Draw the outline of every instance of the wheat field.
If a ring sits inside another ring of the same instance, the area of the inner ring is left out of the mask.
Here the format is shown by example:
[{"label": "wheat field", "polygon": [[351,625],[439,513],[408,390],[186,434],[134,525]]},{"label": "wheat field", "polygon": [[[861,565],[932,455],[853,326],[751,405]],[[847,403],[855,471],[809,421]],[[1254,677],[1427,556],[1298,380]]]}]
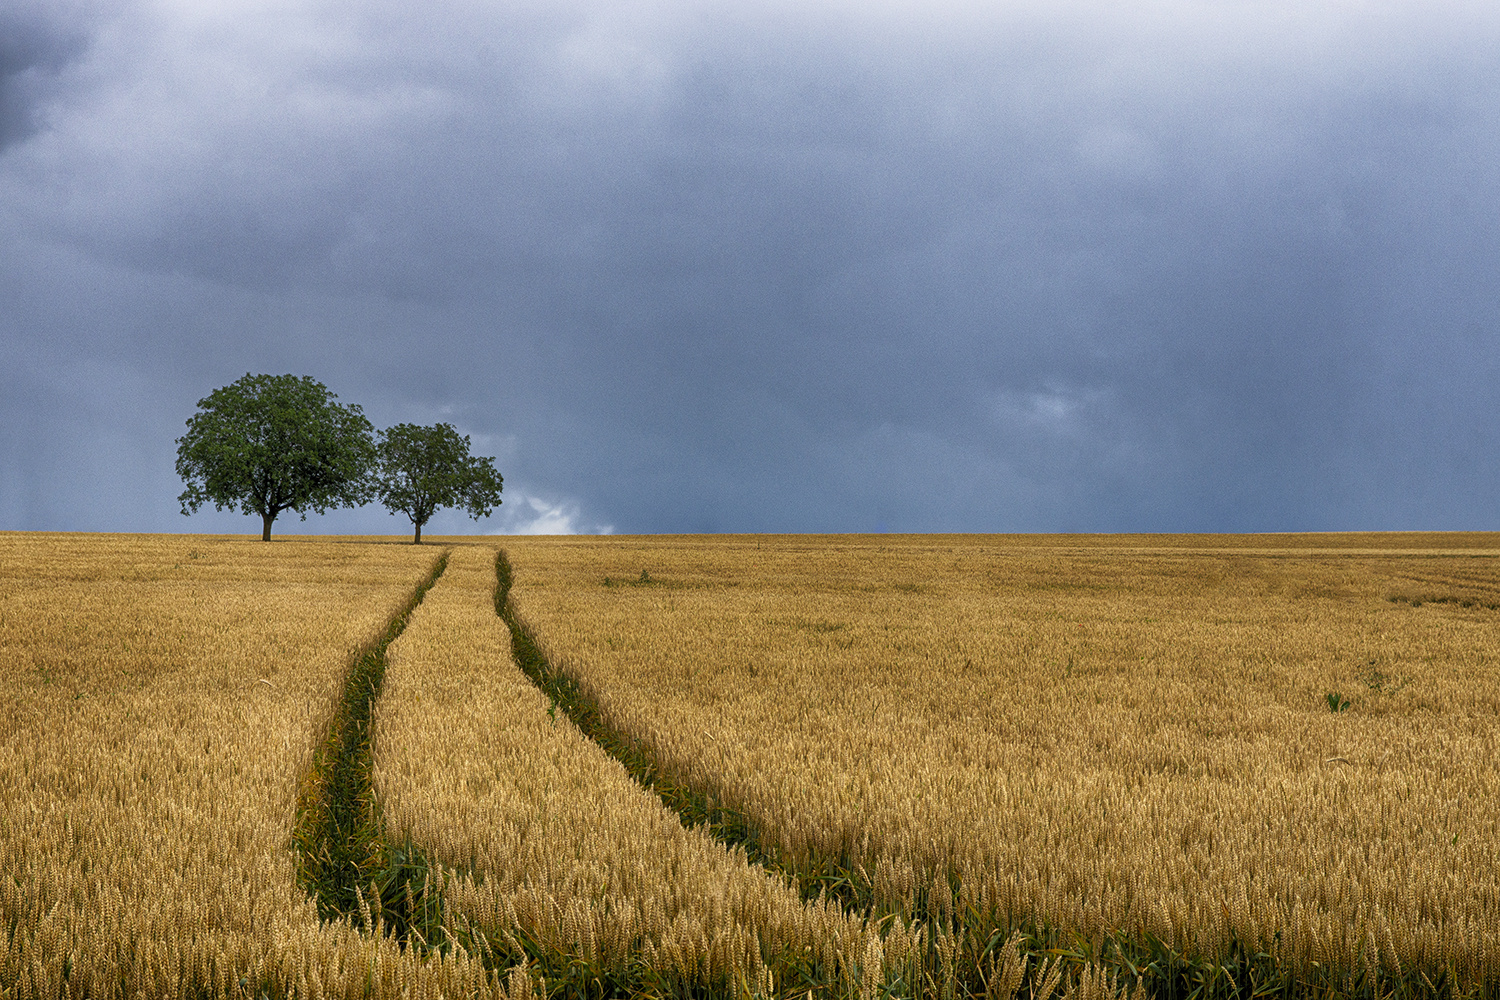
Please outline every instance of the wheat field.
[{"label": "wheat field", "polygon": [[[420,548],[376,540],[0,534],[0,997],[328,998],[899,997],[1098,1000],[1151,991],[1165,997],[1461,997],[1500,994],[1500,833],[1496,822],[1500,541],[1489,535],[733,537],[447,540]],[[320,921],[299,826],[325,788],[335,724],[395,623],[369,686],[371,783],[347,790],[369,867],[346,890],[360,910]],[[391,923],[381,896],[415,884],[428,923]],[[416,884],[390,881],[400,864],[426,874]]]},{"label": "wheat field", "polygon": [[1014,928],[1046,925],[1089,952],[1123,936],[1217,963],[1257,955],[1302,991],[1491,990],[1500,979],[1500,755],[1499,542],[1491,535],[1301,536],[508,539],[516,607],[559,670],[578,679],[612,728],[641,738],[672,777],[742,811],[805,885],[854,883],[854,899],[954,936],[973,953]]},{"label": "wheat field", "polygon": [[48,535],[0,533],[0,995],[9,1000],[68,998],[364,997],[505,995],[477,962],[421,963],[390,939],[361,934],[349,923],[320,923],[313,904],[295,878],[297,860],[290,839],[299,784],[354,648],[378,630],[433,561],[433,551],[352,541],[287,539],[274,544],[198,536]]},{"label": "wheat field", "polygon": [[882,936],[831,904],[805,904],[791,888],[696,829],[689,829],[557,711],[512,663],[508,628],[496,615],[494,548],[455,547],[448,569],[389,650],[389,672],[376,717],[374,784],[391,842],[419,845],[456,877],[443,889],[456,935],[501,967],[549,955],[551,969],[589,983],[642,979],[668,994],[707,990],[716,995],[776,994],[775,976],[797,969],[858,996],[861,979],[879,982],[884,949],[911,948],[912,942]]}]

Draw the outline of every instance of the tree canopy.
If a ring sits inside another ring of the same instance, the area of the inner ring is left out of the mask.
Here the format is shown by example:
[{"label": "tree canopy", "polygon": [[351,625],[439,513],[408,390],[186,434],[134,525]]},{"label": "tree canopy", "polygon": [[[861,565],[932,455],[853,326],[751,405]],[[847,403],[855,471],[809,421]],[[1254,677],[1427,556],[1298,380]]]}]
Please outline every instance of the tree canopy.
[{"label": "tree canopy", "polygon": [[378,466],[376,490],[380,500],[392,513],[405,512],[414,524],[414,543],[420,543],[422,526],[442,507],[464,508],[475,520],[489,516],[493,507],[501,504],[502,476],[494,469],[494,458],[470,456],[470,438],[459,434],[451,425],[441,423],[431,426],[400,424],[380,432],[377,448]]},{"label": "tree canopy", "polygon": [[375,495],[371,476],[377,460],[372,428],[358,405],[342,406],[325,386],[307,376],[248,375],[198,401],[198,412],[187,421],[188,432],[178,440],[176,470],[188,487],[178,498],[185,516],[206,503],[263,517],[263,540],[270,541],[272,522],[284,510],[296,511],[305,519],[308,509],[321,514],[330,508],[362,505]]}]

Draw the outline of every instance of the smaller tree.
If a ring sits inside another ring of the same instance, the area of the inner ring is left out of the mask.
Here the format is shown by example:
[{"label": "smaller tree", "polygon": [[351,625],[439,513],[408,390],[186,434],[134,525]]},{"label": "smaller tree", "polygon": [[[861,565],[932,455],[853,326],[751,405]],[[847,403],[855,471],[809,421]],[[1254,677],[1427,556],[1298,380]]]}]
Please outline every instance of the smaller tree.
[{"label": "smaller tree", "polygon": [[321,513],[331,507],[356,506],[368,502],[373,493],[369,477],[376,457],[371,425],[357,405],[345,406],[333,402],[337,397],[322,384],[306,376],[247,375],[228,386],[220,388],[198,402],[199,411],[187,421],[187,433],[178,440],[176,470],[188,487],[178,498],[185,516],[206,502],[263,518],[263,540],[270,541],[273,520],[284,510],[295,510],[305,519],[308,509]]},{"label": "smaller tree", "polygon": [[465,509],[474,520],[489,516],[494,506],[501,504],[502,477],[494,468],[492,457],[471,457],[469,436],[460,436],[451,425],[441,423],[430,427],[403,423],[380,432],[377,445],[378,467],[376,486],[378,498],[394,514],[404,512],[414,524],[414,544],[420,544],[422,527],[438,509],[445,507]]}]

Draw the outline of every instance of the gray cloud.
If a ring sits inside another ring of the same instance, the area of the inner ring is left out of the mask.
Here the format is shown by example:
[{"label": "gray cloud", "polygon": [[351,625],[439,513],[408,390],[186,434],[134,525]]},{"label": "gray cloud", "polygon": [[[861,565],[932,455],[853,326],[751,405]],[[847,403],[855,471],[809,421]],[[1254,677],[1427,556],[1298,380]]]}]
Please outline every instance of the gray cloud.
[{"label": "gray cloud", "polygon": [[[1497,446],[1483,430],[1496,401],[1500,74],[1492,60],[1500,19],[1487,5],[1201,4],[1180,0],[1146,5],[758,6],[727,13],[684,3],[601,9],[588,5],[297,5],[272,22],[231,6],[171,14],[124,7],[109,23],[76,19],[89,58],[32,62],[57,79],[48,127],[0,157],[0,221],[18,239],[0,254],[0,343],[23,360],[2,405],[46,426],[1,432],[0,527],[176,527],[170,441],[199,396],[249,370],[311,373],[382,421],[449,419],[495,446],[518,500],[492,527],[551,523],[622,530],[1148,530],[1496,526]],[[56,381],[69,364],[87,395],[110,406],[78,409]],[[359,530],[394,530],[376,511],[319,522]],[[105,506],[95,480],[128,486],[129,504]]]},{"label": "gray cloud", "polygon": [[67,63],[78,57],[84,47],[84,34],[72,21],[77,12],[55,7],[31,6],[19,2],[0,11],[0,151],[34,134],[40,127],[40,105],[47,98],[48,86]]}]

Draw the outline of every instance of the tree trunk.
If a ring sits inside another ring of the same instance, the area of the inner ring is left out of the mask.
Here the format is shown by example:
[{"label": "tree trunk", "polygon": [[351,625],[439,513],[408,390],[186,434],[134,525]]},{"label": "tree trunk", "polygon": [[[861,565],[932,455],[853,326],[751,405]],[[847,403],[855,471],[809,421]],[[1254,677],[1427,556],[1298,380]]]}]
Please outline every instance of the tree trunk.
[{"label": "tree trunk", "polygon": [[262,540],[269,542],[271,539],[271,530],[276,514],[272,513],[263,514],[263,531]]},{"label": "tree trunk", "polygon": [[413,544],[421,544],[421,538],[422,522],[414,522],[414,526],[415,530],[414,535],[414,540]]}]

